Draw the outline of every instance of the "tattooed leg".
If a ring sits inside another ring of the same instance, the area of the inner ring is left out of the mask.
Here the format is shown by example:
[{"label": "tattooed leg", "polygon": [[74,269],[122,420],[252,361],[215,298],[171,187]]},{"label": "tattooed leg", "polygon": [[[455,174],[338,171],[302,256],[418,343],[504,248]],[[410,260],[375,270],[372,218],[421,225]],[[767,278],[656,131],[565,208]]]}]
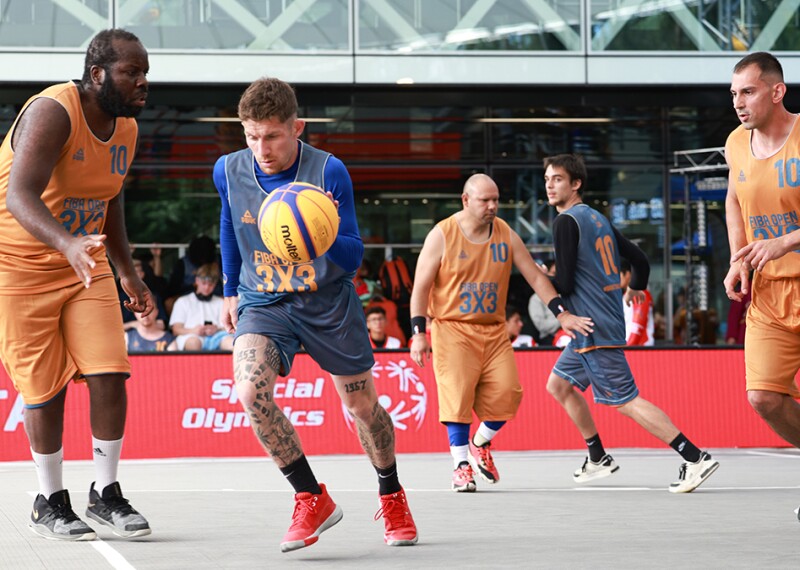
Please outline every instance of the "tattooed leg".
[{"label": "tattooed leg", "polygon": [[353,376],[333,376],[334,383],[343,402],[355,420],[362,447],[375,467],[384,468],[391,466],[395,461],[395,436],[393,423],[389,415],[378,401],[371,370],[362,374]]},{"label": "tattooed leg", "polygon": [[234,348],[234,374],[238,398],[248,415],[256,437],[278,466],[282,468],[299,459],[303,453],[299,438],[292,424],[275,403],[273,396],[274,384],[281,365],[278,349],[270,339],[262,335],[246,334],[237,339]]}]

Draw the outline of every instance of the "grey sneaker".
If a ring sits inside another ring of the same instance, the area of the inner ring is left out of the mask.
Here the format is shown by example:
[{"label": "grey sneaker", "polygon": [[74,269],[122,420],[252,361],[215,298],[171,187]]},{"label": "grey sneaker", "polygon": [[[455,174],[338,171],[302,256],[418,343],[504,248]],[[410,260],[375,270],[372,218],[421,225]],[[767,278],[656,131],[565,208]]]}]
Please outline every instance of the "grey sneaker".
[{"label": "grey sneaker", "polygon": [[573,478],[576,483],[585,483],[594,480],[607,477],[619,470],[619,467],[610,455],[606,453],[599,462],[595,463],[589,460],[588,455],[581,468],[573,473]]},{"label": "grey sneaker", "polygon": [[131,538],[145,536],[151,534],[151,530],[147,521],[144,517],[129,505],[129,501],[123,497],[119,483],[115,482],[102,489],[102,495],[98,494],[92,482],[89,495],[89,502],[86,512],[86,516],[109,527],[117,535],[124,538]]},{"label": "grey sneaker", "polygon": [[695,463],[684,462],[679,469],[679,481],[672,483],[668,490],[673,493],[688,493],[694,490],[716,471],[719,466],[718,462],[712,459],[711,455],[707,452],[703,451],[699,460]]},{"label": "grey sneaker", "polygon": [[51,495],[49,499],[40,494],[35,498],[29,526],[32,531],[48,539],[72,541],[88,541],[96,538],[96,533],[72,511],[68,490],[61,490]]}]

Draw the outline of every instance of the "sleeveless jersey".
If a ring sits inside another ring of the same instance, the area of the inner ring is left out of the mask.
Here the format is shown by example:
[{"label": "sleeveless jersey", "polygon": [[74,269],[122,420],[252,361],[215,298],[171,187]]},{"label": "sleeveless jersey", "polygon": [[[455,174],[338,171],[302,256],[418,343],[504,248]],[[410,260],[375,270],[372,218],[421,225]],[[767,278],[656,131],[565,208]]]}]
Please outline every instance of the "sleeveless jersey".
[{"label": "sleeveless jersey", "polygon": [[169,332],[165,332],[159,339],[153,340],[145,339],[135,327],[126,331],[127,339],[127,346],[128,352],[166,352],[168,345],[176,338]]},{"label": "sleeveless jersey", "polygon": [[[351,280],[352,275],[334,263],[325,255],[307,263],[287,264],[268,250],[261,237],[256,218],[262,203],[272,189],[263,190],[256,178],[253,154],[248,148],[227,155],[225,162],[225,172],[228,190],[228,198],[235,235],[242,261],[239,279],[240,306],[251,304],[270,304],[276,302],[288,294],[313,292],[340,279]],[[330,154],[302,142],[297,173],[295,181],[309,183],[325,189],[323,171]]]},{"label": "sleeveless jersey", "polygon": [[[99,140],[91,131],[84,117],[77,86],[71,82],[52,86],[28,100],[12,126],[0,147],[0,295],[31,294],[56,290],[80,281],[67,259],[61,252],[42,243],[25,230],[7,210],[6,199],[14,152],[11,147],[12,136],[20,116],[35,99],[45,97],[55,100],[67,110],[70,122],[70,133],[41,198],[54,217],[71,235],[80,236],[102,233],[109,201],[118,195],[133,158],[136,147],[138,128],[133,118],[117,118],[113,135],[106,141]],[[103,247],[93,254],[96,265],[92,272],[93,277],[112,273]]]},{"label": "sleeveless jersey", "polygon": [[[800,119],[796,119],[787,141],[779,151],[769,158],[759,159],[754,157],[750,145],[750,133],[741,125],[729,135],[725,146],[726,157],[731,169],[731,182],[734,186],[741,209],[748,243],[757,240],[775,238],[800,229]],[[767,263],[761,272],[764,277],[770,279],[800,276],[800,251],[796,250]]]},{"label": "sleeveless jersey", "polygon": [[[580,351],[594,348],[624,346],[626,342],[622,295],[620,286],[618,246],[610,223],[604,215],[584,204],[577,204],[559,215],[571,216],[578,223],[579,235],[574,292],[563,297],[568,308],[573,314],[591,317],[594,323],[594,332],[586,336],[579,334],[572,341],[574,347]],[[556,242],[556,252],[560,251]]]},{"label": "sleeveless jersey", "polygon": [[443,320],[452,320],[478,324],[504,324],[509,279],[511,274],[513,259],[510,243],[511,230],[506,222],[498,218],[494,221],[491,236],[487,241],[480,243],[470,242],[463,233],[456,219],[456,214],[436,224],[444,236],[445,244],[440,266],[429,299],[429,313],[432,318]]}]

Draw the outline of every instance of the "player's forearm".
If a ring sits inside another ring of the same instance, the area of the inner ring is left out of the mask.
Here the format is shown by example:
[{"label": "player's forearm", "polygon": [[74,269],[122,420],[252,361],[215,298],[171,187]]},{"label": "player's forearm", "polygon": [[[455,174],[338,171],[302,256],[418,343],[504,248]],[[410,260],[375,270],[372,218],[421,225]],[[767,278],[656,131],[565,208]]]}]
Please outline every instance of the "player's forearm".
[{"label": "player's forearm", "polygon": [[108,209],[106,213],[106,221],[104,232],[106,235],[105,247],[109,258],[120,276],[129,276],[135,274],[135,272],[132,262],[122,206],[118,196],[109,202]]}]

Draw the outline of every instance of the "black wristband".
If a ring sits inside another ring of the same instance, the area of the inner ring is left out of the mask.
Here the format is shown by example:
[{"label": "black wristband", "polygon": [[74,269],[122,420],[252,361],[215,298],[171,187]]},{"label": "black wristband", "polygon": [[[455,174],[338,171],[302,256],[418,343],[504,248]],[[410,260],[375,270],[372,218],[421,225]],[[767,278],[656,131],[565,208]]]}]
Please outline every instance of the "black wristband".
[{"label": "black wristband", "polygon": [[562,297],[556,296],[548,303],[548,307],[555,316],[557,317],[562,313],[566,311]]},{"label": "black wristband", "polygon": [[412,335],[421,334],[425,334],[426,330],[426,317],[422,316],[418,316],[416,317],[412,317],[410,322],[411,324]]}]

